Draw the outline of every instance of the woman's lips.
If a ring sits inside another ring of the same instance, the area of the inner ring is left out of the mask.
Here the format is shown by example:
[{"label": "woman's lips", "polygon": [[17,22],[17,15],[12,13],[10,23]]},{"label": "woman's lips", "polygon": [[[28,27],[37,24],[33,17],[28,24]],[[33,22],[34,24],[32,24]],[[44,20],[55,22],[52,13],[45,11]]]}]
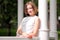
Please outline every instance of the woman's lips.
[{"label": "woman's lips", "polygon": [[32,13],[30,10],[29,13]]}]

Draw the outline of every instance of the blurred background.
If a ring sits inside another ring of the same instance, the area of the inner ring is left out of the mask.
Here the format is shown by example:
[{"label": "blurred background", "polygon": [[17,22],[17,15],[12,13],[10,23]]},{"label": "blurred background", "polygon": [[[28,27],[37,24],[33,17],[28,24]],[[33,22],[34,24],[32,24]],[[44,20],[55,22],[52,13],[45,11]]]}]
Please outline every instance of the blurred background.
[{"label": "blurred background", "polygon": [[16,35],[17,23],[17,13],[18,15],[17,10],[17,0],[0,0],[0,36],[15,36]]},{"label": "blurred background", "polygon": [[[17,30],[18,22],[17,19],[18,19],[18,10],[17,7],[18,7],[18,0],[0,0],[0,36],[16,36],[16,30]],[[57,0],[57,31],[58,31],[58,38],[60,38],[60,0]],[[36,5],[38,7],[38,0],[24,0],[24,4],[29,1],[33,1]],[[51,2],[48,0],[48,10],[49,10],[49,3]],[[49,12],[48,12],[48,20],[49,20]],[[25,15],[24,15],[25,16]],[[60,39],[59,39],[60,40]]]}]

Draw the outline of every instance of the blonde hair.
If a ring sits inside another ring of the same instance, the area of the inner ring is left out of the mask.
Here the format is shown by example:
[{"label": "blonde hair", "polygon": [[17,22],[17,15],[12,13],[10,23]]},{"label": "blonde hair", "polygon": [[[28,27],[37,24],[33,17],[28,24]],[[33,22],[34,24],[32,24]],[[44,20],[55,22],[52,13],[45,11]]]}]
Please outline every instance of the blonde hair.
[{"label": "blonde hair", "polygon": [[32,2],[30,1],[26,3],[24,7],[24,11],[26,15],[28,14],[27,10],[27,6],[30,5],[31,5],[36,15],[38,11],[37,6]]}]

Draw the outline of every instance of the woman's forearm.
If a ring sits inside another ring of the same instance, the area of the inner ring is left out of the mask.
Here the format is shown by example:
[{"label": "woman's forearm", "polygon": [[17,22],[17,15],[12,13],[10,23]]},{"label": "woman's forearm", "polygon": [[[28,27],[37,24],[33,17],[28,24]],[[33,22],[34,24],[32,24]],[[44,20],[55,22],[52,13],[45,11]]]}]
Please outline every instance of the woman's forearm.
[{"label": "woman's forearm", "polygon": [[22,34],[22,31],[21,30],[17,30],[17,34]]}]

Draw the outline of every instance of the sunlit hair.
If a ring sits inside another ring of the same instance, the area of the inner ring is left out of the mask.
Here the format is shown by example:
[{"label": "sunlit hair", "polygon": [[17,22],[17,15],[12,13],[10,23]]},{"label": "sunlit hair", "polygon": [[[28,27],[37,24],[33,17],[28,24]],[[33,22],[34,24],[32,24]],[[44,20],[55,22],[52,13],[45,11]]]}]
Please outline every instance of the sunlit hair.
[{"label": "sunlit hair", "polygon": [[26,3],[24,7],[24,11],[26,15],[28,14],[27,10],[27,6],[30,5],[31,5],[36,15],[38,10],[37,7],[33,2],[30,1]]}]

